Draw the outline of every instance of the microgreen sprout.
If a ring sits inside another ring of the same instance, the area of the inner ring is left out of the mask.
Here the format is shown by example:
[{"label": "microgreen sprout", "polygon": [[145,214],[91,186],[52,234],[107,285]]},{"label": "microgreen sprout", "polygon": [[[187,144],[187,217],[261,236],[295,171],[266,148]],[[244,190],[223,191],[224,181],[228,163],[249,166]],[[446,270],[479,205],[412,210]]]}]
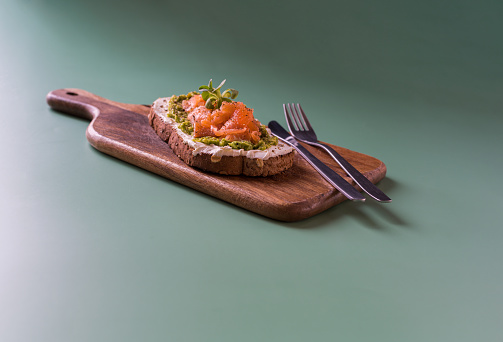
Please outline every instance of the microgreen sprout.
[{"label": "microgreen sprout", "polygon": [[208,86],[204,85],[199,87],[199,91],[201,91],[201,96],[206,102],[205,107],[209,109],[219,109],[223,102],[230,102],[238,96],[238,91],[234,89],[227,89],[221,93],[221,88],[227,80],[223,80],[218,87],[214,88],[213,89],[212,80],[210,80]]}]

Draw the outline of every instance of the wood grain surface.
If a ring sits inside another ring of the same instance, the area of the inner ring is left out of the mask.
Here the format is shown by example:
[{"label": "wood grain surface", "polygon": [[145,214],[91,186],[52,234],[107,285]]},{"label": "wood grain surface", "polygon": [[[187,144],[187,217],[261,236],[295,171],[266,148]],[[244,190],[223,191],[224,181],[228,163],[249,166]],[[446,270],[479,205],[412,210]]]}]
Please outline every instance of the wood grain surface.
[{"label": "wood grain surface", "polygon": [[[296,154],[293,167],[281,174],[265,177],[229,176],[208,173],[189,167],[174,154],[165,142],[160,139],[148,123],[149,106],[143,105],[119,103],[98,96],[84,90],[67,88],[54,90],[47,95],[47,101],[50,107],[56,110],[91,120],[86,133],[87,138],[91,145],[100,151],[184,185],[264,216],[281,221],[295,221],[311,217],[347,199],[328,183],[300,156]],[[373,157],[333,145],[330,145],[371,181],[375,184],[385,177],[386,167],[383,162]],[[306,148],[357,188],[361,190],[325,152],[317,148],[303,144]]]}]

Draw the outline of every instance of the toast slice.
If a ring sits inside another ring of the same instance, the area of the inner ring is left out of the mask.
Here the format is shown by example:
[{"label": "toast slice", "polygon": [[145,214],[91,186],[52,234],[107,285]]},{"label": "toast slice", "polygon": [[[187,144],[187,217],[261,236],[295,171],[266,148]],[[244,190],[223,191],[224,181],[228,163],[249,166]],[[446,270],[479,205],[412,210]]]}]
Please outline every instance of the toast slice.
[{"label": "toast slice", "polygon": [[175,119],[168,117],[169,98],[159,98],[152,104],[149,116],[149,123],[161,139],[167,143],[176,155],[188,165],[205,171],[227,175],[268,176],[280,173],[288,169],[293,165],[294,151],[290,146],[280,141],[275,145],[271,146],[264,150],[251,150],[237,149],[227,146],[210,145],[196,141],[192,135],[188,134],[179,128],[180,124]]}]

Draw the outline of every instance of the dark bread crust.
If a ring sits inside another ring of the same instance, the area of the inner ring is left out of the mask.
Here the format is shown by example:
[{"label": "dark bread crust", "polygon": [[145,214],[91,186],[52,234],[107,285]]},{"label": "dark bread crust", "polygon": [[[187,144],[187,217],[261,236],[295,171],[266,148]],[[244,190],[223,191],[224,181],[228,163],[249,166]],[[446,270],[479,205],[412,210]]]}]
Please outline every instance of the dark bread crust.
[{"label": "dark bread crust", "polygon": [[267,176],[276,174],[286,170],[293,165],[294,151],[287,154],[269,158],[265,160],[248,158],[243,156],[222,156],[220,160],[216,160],[212,161],[212,156],[204,153],[193,155],[193,148],[184,143],[183,138],[179,136],[175,129],[158,116],[153,107],[149,114],[149,122],[152,127],[160,138],[168,144],[175,154],[190,166],[198,168],[207,171],[221,174],[232,175],[261,176]]}]

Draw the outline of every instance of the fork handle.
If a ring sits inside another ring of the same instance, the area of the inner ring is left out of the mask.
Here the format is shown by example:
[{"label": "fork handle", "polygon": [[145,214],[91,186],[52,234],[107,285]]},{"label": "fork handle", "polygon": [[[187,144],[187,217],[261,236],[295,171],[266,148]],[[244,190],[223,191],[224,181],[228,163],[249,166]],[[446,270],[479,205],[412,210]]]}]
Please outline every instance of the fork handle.
[{"label": "fork handle", "polygon": [[320,143],[309,142],[302,140],[305,142],[312,145],[320,147],[327,151],[331,156],[351,178],[370,196],[377,201],[382,202],[388,203],[392,201],[389,197],[371,182],[364,176],[355,168],[348,162],[337,152],[332,148],[324,144]]}]

